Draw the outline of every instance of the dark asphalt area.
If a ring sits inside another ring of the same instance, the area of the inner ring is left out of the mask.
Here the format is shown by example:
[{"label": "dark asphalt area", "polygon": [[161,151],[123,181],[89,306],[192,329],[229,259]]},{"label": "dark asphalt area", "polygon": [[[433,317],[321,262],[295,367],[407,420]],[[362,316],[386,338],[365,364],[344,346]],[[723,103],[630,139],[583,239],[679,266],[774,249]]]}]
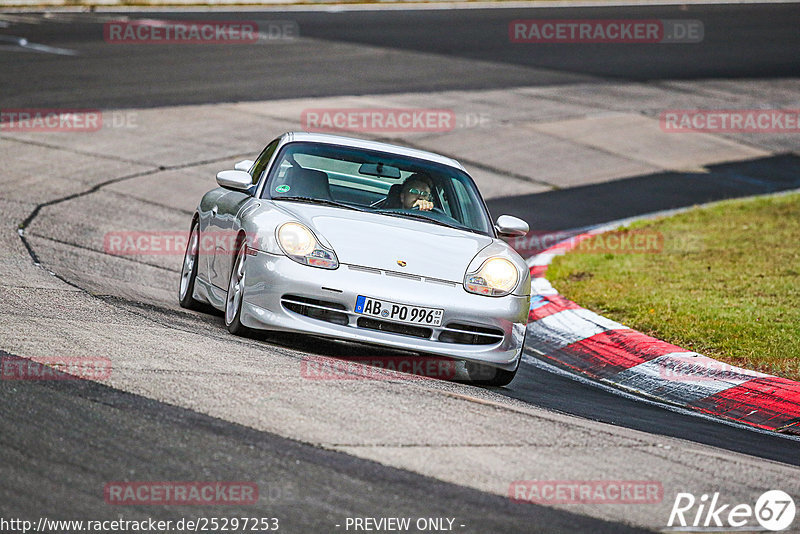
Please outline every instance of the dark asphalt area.
[{"label": "dark asphalt area", "polygon": [[[349,12],[216,12],[215,20],[294,20],[303,36],[324,41],[268,44],[262,47],[109,45],[103,41],[102,24],[89,15],[68,24],[49,22],[0,29],[0,34],[24,37],[32,42],[78,50],[77,57],[0,50],[0,108],[30,107],[130,108],[299,97],[491,88],[631,80],[654,83],[667,79],[734,78],[781,78],[800,74],[800,8],[791,4],[608,8],[381,11]],[[463,532],[624,532],[626,527],[537,506],[512,504],[509,500],[303,444],[92,383],[81,382],[25,383],[0,381],[0,516],[78,518],[115,518],[121,511],[103,504],[103,484],[112,480],[240,479],[258,482],[263,497],[255,507],[204,509],[200,515],[278,517],[287,532],[332,532],[346,516],[456,517],[468,526]],[[488,202],[492,214],[509,213],[523,216],[540,229],[565,229],[714,200],[800,187],[800,162],[796,156],[778,156],[761,161],[718,165],[700,181],[690,174],[668,173]],[[799,466],[798,442],[736,428],[629,400],[525,365],[511,386],[498,391],[536,406],[656,434],[672,436]],[[683,18],[703,21],[705,42],[691,45],[519,45],[508,42],[508,21],[529,18]],[[199,515],[196,509],[173,507],[125,507],[125,516],[173,518]],[[481,68],[467,68],[458,60],[479,60],[493,65],[490,77]],[[208,18],[158,13],[136,13],[139,18]],[[314,341],[297,342],[293,347],[323,354]],[[355,53],[366,45],[371,53]]]},{"label": "dark asphalt area", "polygon": [[[371,517],[454,518],[460,533],[514,532],[638,532],[631,528],[532,504],[516,504],[509,499],[458,486],[336,452],[328,451],[87,381],[63,380],[53,381],[0,382],[0,404],[3,408],[0,427],[0,518],[110,520],[123,516],[128,520],[162,520],[195,519],[199,517],[278,518],[281,533],[342,532],[347,517]],[[105,484],[123,481],[199,481],[255,482],[259,493],[258,503],[209,506],[146,505],[134,506],[108,505],[104,499]]]},{"label": "dark asphalt area", "polygon": [[[300,36],[324,41],[286,41],[260,46],[107,44],[103,37],[103,21],[87,16],[68,23],[22,24],[0,30],[0,34],[25,38],[31,42],[77,50],[80,55],[71,57],[32,53],[0,53],[3,107],[33,106],[111,108],[141,107],[320,96],[496,88],[626,80],[653,82],[666,79],[739,78],[778,78],[800,74],[800,8],[795,4],[615,7],[611,8],[491,9],[328,12],[274,12],[124,13],[132,18],[276,21],[296,22]],[[585,19],[689,19],[703,22],[704,38],[700,44],[518,44],[509,41],[508,26],[512,20],[534,18]],[[492,66],[491,72],[455,60],[478,60]]]}]

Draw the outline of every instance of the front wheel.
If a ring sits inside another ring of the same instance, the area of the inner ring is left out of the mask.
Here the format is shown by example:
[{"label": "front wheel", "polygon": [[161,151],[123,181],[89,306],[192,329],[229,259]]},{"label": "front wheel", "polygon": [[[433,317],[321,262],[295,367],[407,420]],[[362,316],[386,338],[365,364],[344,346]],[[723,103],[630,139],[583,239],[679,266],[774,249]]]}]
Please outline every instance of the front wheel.
[{"label": "front wheel", "polygon": [[190,235],[184,257],[181,273],[179,289],[179,302],[182,307],[189,309],[198,309],[201,305],[193,296],[195,283],[198,269],[199,228],[196,222],[191,226]]},{"label": "front wheel", "polygon": [[243,240],[238,249],[230,275],[226,300],[225,313],[225,323],[228,330],[235,335],[246,335],[252,331],[241,323],[241,313],[243,302],[245,279],[246,241]]}]

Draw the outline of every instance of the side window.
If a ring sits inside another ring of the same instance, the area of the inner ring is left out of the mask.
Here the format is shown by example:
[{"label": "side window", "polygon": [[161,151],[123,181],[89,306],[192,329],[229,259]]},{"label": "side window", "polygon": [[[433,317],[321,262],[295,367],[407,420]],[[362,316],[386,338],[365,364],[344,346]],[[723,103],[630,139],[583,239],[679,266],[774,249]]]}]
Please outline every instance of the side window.
[{"label": "side window", "polygon": [[254,184],[257,184],[262,177],[271,158],[279,144],[281,138],[278,138],[269,143],[259,156],[254,166],[252,174]]},{"label": "side window", "polygon": [[433,191],[434,196],[438,199],[438,203],[443,211],[449,216],[453,216],[453,210],[450,204],[448,196],[446,193],[446,190],[439,187],[435,187]]},{"label": "side window", "polygon": [[460,214],[450,214],[464,224],[471,227],[475,225],[475,221],[471,217],[473,201],[472,200],[464,185],[458,180],[454,179],[452,182],[457,199],[457,205],[465,207],[461,210],[464,214],[463,218]]}]

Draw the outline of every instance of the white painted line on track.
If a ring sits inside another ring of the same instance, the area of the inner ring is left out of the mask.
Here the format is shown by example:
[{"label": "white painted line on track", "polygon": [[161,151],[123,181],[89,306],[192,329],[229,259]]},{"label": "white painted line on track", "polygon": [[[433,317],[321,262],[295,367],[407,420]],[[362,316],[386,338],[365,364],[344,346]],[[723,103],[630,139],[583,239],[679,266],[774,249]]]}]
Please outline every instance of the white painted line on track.
[{"label": "white painted line on track", "polygon": [[732,366],[694,352],[677,352],[663,355],[620,372],[606,380],[620,386],[643,391],[659,391],[659,396],[670,402],[688,404],[711,396],[754,379],[767,377],[771,375]]},{"label": "white painted line on track", "polygon": [[546,296],[551,295],[557,295],[558,292],[551,284],[546,278],[541,277],[532,278],[532,295],[542,295]]},{"label": "white painted line on track", "polygon": [[540,266],[545,266],[549,265],[556,256],[564,254],[564,250],[559,253],[551,252],[544,252],[536,255],[531,258],[526,262],[529,267]]},{"label": "white painted line on track", "polygon": [[74,50],[61,48],[30,42],[24,38],[12,36],[0,35],[0,43],[5,42],[12,44],[2,47],[7,50],[18,51],[31,51],[61,55],[73,56],[78,55],[78,52]]},{"label": "white painted line on track", "polygon": [[601,316],[585,308],[564,310],[545,317],[528,324],[526,336],[532,335],[545,342],[551,350],[557,350],[577,342],[610,330],[618,330],[628,328],[621,324]]}]

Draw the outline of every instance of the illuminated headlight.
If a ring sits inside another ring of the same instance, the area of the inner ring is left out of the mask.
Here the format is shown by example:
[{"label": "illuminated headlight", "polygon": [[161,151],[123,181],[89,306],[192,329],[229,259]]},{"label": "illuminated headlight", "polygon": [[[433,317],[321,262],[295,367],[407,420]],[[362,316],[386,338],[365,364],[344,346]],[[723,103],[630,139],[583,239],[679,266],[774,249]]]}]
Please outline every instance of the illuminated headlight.
[{"label": "illuminated headlight", "polygon": [[479,270],[474,273],[467,273],[464,284],[466,290],[473,293],[490,296],[502,296],[508,294],[516,287],[519,276],[517,268],[509,260],[499,257],[493,257],[484,262]]},{"label": "illuminated headlight", "polygon": [[277,231],[277,240],[284,253],[293,260],[306,265],[329,269],[338,269],[338,259],[333,251],[325,248],[321,245],[312,231],[300,223],[290,222],[282,225]]}]

